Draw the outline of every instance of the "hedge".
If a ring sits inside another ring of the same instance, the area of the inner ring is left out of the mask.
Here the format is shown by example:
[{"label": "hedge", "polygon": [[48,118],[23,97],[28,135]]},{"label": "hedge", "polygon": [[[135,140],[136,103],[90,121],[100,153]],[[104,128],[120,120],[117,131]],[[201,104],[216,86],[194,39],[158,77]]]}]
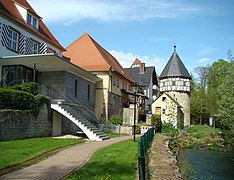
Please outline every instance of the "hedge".
[{"label": "hedge", "polygon": [[29,93],[33,95],[37,95],[38,93],[37,83],[33,82],[27,82],[29,83],[25,83],[17,85],[5,87],[3,88],[6,89],[4,88],[8,89],[17,90]]},{"label": "hedge", "polygon": [[5,88],[1,88],[3,89],[0,89],[0,109],[6,109],[23,110],[33,110],[38,103],[38,100],[32,94],[25,92],[22,91]]}]

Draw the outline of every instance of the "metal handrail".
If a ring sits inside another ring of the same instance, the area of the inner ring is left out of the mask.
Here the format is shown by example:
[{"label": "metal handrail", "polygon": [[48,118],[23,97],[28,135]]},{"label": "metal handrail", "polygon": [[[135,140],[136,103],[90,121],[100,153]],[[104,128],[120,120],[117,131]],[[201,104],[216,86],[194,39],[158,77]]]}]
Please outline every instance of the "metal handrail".
[{"label": "metal handrail", "polygon": [[[61,104],[65,104],[66,106],[66,104],[70,105],[79,109],[91,118],[94,121],[91,123],[96,124],[94,123],[99,124],[100,124],[100,122],[83,109],[79,107],[86,107],[84,108],[90,111],[88,112],[91,112],[95,117],[95,115],[88,107],[84,105],[76,99],[71,96],[76,103],[73,102],[67,97],[53,87],[51,86],[45,86],[45,85],[41,83],[37,83],[45,87],[47,91],[48,90],[49,92],[49,98],[51,98],[50,95],[51,92],[52,94],[54,90],[55,92],[56,92],[60,95],[68,102],[64,103]],[[53,97],[52,100],[54,101]],[[48,88],[51,88],[51,89],[50,89]],[[52,90],[50,90],[53,89],[53,91]]]}]

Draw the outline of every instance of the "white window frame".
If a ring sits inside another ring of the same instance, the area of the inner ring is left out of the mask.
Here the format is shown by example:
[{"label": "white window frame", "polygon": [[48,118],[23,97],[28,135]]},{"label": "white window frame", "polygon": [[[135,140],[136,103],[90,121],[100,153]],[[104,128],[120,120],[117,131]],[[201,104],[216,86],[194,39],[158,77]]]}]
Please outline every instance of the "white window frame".
[{"label": "white window frame", "polygon": [[35,28],[39,29],[38,28],[38,19],[36,17],[29,13],[27,13],[27,23]]},{"label": "white window frame", "polygon": [[8,48],[14,51],[18,52],[19,40],[19,32],[18,32],[15,30],[11,28],[9,28],[8,44]]},{"label": "white window frame", "polygon": [[[31,50],[32,54],[39,54],[39,43],[36,41],[32,39],[31,40]],[[37,47],[37,48],[34,47],[38,46]]]}]

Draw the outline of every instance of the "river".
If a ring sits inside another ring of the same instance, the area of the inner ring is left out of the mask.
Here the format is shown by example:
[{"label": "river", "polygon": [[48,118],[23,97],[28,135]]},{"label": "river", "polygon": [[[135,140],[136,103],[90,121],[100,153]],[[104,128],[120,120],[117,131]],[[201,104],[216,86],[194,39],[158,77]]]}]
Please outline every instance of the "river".
[{"label": "river", "polygon": [[221,152],[206,150],[184,149],[186,150],[181,150],[180,153],[179,163],[185,163],[188,165],[186,169],[187,169],[188,179],[194,180],[192,179],[207,180],[205,179],[214,180],[234,180],[234,152]]}]

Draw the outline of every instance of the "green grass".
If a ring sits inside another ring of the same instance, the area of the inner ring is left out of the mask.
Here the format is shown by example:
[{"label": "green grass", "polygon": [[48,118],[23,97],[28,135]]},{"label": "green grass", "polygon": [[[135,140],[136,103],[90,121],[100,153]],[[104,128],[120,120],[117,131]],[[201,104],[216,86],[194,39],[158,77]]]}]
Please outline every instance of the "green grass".
[{"label": "green grass", "polygon": [[138,143],[131,140],[127,140],[129,141],[123,141],[101,149],[96,152],[92,155],[90,160],[82,167],[77,171],[70,175],[67,179],[72,180],[77,180],[75,179],[84,180],[102,180],[100,179],[107,180],[134,180],[135,176],[136,176],[137,164],[137,160],[138,150],[137,152]]},{"label": "green grass", "polygon": [[34,158],[41,155],[45,153],[62,147],[83,142],[83,140],[79,139],[66,139],[46,138],[34,138],[30,139],[20,140],[5,141],[1,141],[0,144],[0,169],[2,169],[15,165],[19,164]]},{"label": "green grass", "polygon": [[111,138],[122,136],[122,135],[117,133],[113,133],[109,131],[104,131],[106,130],[102,131]]},{"label": "green grass", "polygon": [[217,135],[219,131],[219,129],[213,129],[212,127],[205,125],[192,125],[186,128],[185,129],[186,132],[192,136],[198,138],[198,139],[202,139],[209,135],[215,134]]}]

